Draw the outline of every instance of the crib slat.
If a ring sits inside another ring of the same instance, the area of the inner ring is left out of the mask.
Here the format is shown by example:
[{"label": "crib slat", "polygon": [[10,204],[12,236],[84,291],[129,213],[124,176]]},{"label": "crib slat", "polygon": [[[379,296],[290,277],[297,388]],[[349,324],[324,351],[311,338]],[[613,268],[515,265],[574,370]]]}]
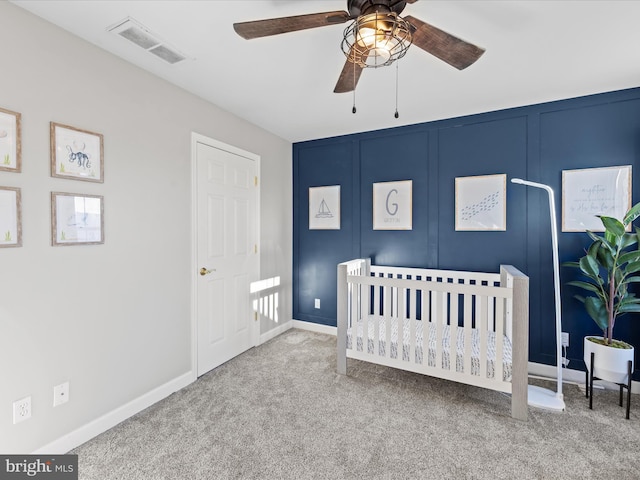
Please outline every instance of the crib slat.
[{"label": "crib slat", "polygon": [[436,349],[435,347],[436,359],[435,364],[438,369],[444,369],[443,360],[443,320],[442,322],[443,314],[443,299],[445,294],[442,292],[434,292],[434,297],[436,312],[435,316],[436,320]]},{"label": "crib slat", "polygon": [[381,299],[382,295],[381,294],[383,287],[374,284],[373,289],[374,299],[373,308],[373,312],[372,312],[374,316],[382,316],[381,305]]},{"label": "crib slat", "polygon": [[402,361],[404,356],[403,354],[404,346],[404,332],[405,328],[404,322],[406,315],[405,304],[406,306],[405,298],[405,294],[406,290],[402,288],[396,288],[397,304],[397,315],[396,315],[398,326],[397,349],[398,349],[397,356],[398,360]]},{"label": "crib slat", "polygon": [[[398,309],[398,298],[401,288],[397,287],[395,287],[391,289],[392,295],[392,307],[391,316],[396,318],[400,317]],[[391,278],[398,278],[398,276],[396,275],[391,275],[390,279]]]},{"label": "crib slat", "polygon": [[409,326],[409,360],[412,364],[417,362],[416,353],[416,338],[417,316],[417,305],[418,289],[409,289]]},{"label": "crib slat", "polygon": [[449,324],[450,338],[450,348],[449,353],[450,357],[450,368],[453,372],[457,371],[457,345],[458,319],[458,305],[459,295],[453,292],[450,296],[450,320]]},{"label": "crib slat", "polygon": [[485,379],[487,378],[487,334],[488,336],[487,327],[488,323],[487,314],[487,296],[483,295],[478,296],[480,297],[476,297],[479,302],[479,308],[480,320],[477,324],[477,332],[479,336],[479,372],[480,378]]},{"label": "crib slat", "polygon": [[382,297],[381,292],[384,287],[374,285],[373,289],[374,299],[373,308],[374,330],[374,353],[376,356],[380,355],[379,344],[380,346],[380,321],[383,316],[383,312],[381,310],[381,299]]},{"label": "crib slat", "polygon": [[504,307],[505,299],[500,298],[496,299],[495,334],[496,340],[495,351],[496,357],[494,362],[495,368],[494,379],[501,380],[503,379],[503,363],[504,355],[503,357],[504,347]]},{"label": "crib slat", "polygon": [[385,354],[385,358],[391,358],[391,325],[392,317],[391,313],[392,309],[391,301],[392,293],[392,287],[386,286],[384,288],[384,318],[385,322],[386,330],[384,334]]},{"label": "crib slat", "polygon": [[472,340],[473,318],[473,304],[472,306],[473,299],[470,294],[464,294],[464,317],[463,321],[464,327],[464,341],[463,370],[466,375],[471,375]]},{"label": "crib slat", "polygon": [[365,284],[360,285],[360,311],[362,318],[362,322],[363,332],[362,336],[363,348],[363,352],[368,353],[369,333],[369,329],[370,317],[369,313],[370,309],[370,305],[369,301],[370,295],[370,286]]},{"label": "crib slat", "polygon": [[429,353],[429,346],[430,324],[430,292],[427,290],[422,290],[422,295],[421,300],[422,304],[421,308],[422,316],[422,364],[424,367],[428,367]]},{"label": "crib slat", "polygon": [[487,309],[487,313],[488,323],[487,327],[488,331],[495,331],[495,323],[494,306],[494,302],[490,300],[489,302],[488,300]]},{"label": "crib slat", "polygon": [[357,296],[358,290],[360,289],[360,285],[351,283],[349,283],[348,294],[348,301],[350,314],[352,335],[352,349],[357,352],[358,325],[360,319],[358,315],[358,306],[359,302]]}]

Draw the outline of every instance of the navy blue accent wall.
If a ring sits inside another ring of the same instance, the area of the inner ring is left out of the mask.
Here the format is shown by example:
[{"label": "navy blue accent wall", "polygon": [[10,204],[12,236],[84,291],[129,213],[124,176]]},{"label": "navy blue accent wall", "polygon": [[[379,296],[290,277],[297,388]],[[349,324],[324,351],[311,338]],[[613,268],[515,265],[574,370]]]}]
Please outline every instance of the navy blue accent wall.
[{"label": "navy blue accent wall", "polygon": [[[555,365],[555,324],[552,255],[547,196],[542,190],[507,183],[507,230],[503,232],[455,232],[455,177],[506,173],[508,179],[519,177],[551,185],[556,193],[556,208],[559,224],[561,213],[562,170],[633,164],[633,203],[640,202],[640,88],[632,89],[410,126],[298,143],[293,145],[294,197],[294,231],[293,314],[295,319],[336,326],[336,264],[353,258],[371,257],[374,264],[497,272],[500,264],[513,264],[530,276],[530,361]],[[372,227],[373,182],[413,180],[413,229],[409,231],[374,231]],[[582,337],[600,332],[574,297],[576,290],[562,285],[563,330],[570,333],[570,368],[584,368],[582,357]],[[308,187],[341,185],[341,230],[309,230]],[[575,260],[590,242],[586,234],[559,231],[559,261]],[[616,337],[636,345],[636,357],[640,348],[640,315],[629,314],[620,318],[616,326]],[[562,284],[576,277],[575,270],[562,268],[561,273]],[[634,379],[640,379],[637,357]],[[321,299],[321,309],[314,308],[315,298]]]}]

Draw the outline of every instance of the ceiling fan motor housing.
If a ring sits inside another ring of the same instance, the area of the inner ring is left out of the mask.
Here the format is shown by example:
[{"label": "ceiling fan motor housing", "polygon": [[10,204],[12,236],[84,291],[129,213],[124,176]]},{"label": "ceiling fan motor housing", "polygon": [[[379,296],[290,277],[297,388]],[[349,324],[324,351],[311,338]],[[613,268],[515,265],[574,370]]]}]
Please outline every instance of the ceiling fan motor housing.
[{"label": "ceiling fan motor housing", "polygon": [[388,13],[392,12],[399,15],[404,9],[407,1],[402,0],[398,1],[390,0],[348,0],[348,11],[352,19],[364,15],[375,13]]}]

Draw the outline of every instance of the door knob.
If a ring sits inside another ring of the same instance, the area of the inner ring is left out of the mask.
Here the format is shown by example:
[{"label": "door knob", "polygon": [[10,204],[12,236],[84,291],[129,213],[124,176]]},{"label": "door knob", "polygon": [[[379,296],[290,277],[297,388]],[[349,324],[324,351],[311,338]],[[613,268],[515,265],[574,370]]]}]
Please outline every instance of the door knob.
[{"label": "door knob", "polygon": [[204,267],[202,267],[199,272],[201,276],[204,276],[215,271],[217,270],[213,269],[210,270]]}]

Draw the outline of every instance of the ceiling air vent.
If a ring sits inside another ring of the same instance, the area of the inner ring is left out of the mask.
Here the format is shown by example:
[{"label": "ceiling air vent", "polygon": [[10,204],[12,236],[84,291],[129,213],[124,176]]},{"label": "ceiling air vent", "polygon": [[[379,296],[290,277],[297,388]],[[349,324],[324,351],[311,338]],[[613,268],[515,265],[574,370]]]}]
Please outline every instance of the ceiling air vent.
[{"label": "ceiling air vent", "polygon": [[175,64],[188,58],[176,49],[170,46],[156,35],[134,19],[128,17],[107,29],[108,31],[116,34],[135,44],[171,64]]}]

